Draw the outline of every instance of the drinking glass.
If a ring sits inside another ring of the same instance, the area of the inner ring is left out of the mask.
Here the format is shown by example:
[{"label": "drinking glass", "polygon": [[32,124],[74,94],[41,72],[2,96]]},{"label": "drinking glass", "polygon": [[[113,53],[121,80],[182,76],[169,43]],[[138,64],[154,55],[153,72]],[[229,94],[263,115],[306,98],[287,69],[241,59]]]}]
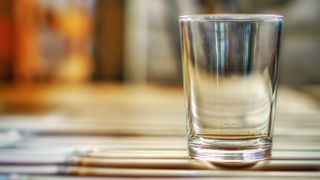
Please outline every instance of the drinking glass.
[{"label": "drinking glass", "polygon": [[215,14],[213,15],[185,15],[179,17],[184,86],[186,110],[188,147],[189,155],[194,158],[214,162],[236,163],[243,162],[255,162],[270,158],[272,147],[273,129],[276,105],[279,47],[283,21],[283,17],[279,15],[255,14]]}]

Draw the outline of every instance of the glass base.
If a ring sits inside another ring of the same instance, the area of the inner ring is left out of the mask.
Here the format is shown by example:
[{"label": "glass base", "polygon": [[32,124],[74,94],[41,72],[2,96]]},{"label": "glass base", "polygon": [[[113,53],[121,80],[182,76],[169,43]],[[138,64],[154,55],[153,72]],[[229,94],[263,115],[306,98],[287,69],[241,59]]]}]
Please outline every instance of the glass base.
[{"label": "glass base", "polygon": [[211,139],[201,137],[196,139],[190,137],[188,143],[189,151],[189,155],[193,158],[207,161],[211,162],[222,163],[221,165],[226,165],[239,164],[248,164],[268,159],[271,157],[272,141],[267,138],[260,138],[244,140],[222,140],[218,140],[210,138]]}]

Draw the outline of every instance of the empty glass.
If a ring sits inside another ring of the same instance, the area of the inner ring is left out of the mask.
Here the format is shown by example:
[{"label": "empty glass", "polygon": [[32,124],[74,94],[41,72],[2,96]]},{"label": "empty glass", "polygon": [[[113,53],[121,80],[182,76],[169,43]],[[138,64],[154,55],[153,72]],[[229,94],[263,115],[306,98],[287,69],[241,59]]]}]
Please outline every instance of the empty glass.
[{"label": "empty glass", "polygon": [[254,162],[266,159],[271,156],[277,85],[279,48],[283,18],[279,15],[251,14],[223,14],[219,15],[185,15],[179,17],[181,40],[185,97],[187,113],[187,132],[189,153],[191,157],[214,162]]}]

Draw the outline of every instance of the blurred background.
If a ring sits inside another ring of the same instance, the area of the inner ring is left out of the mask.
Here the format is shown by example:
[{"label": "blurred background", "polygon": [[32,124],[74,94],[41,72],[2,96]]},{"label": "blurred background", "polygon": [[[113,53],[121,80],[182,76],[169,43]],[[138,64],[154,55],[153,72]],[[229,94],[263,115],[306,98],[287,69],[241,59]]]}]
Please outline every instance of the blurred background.
[{"label": "blurred background", "polygon": [[[185,127],[185,114],[182,85],[178,16],[186,14],[231,13],[275,13],[284,15],[285,23],[280,58],[280,83],[276,122],[275,127],[275,161],[266,164],[266,169],[254,170],[254,174],[244,173],[250,179],[263,173],[267,177],[302,177],[303,171],[307,173],[305,178],[318,178],[320,168],[320,85],[320,0],[147,0],[0,0],[0,179],[37,179],[34,174],[40,174],[39,180],[51,169],[57,169],[58,173],[52,173],[61,177],[67,172],[71,173],[67,179],[78,173],[88,179],[87,173],[99,177],[104,173],[111,173],[111,179],[116,176],[129,178],[128,172],[133,172],[132,177],[139,178],[141,173],[152,179],[151,172],[168,172],[164,177],[171,177],[174,169],[183,178],[190,176],[198,178],[194,172],[187,169],[202,167],[198,163],[190,164],[186,154]],[[33,177],[28,178],[22,172],[30,173]],[[225,171],[228,179],[234,177],[229,175],[229,171]],[[220,173],[212,173],[223,178]],[[207,178],[201,171],[201,177]],[[56,179],[50,174],[49,179]],[[79,172],[73,174],[74,169]],[[295,173],[285,175],[291,171]],[[12,176],[5,177],[12,172]]]},{"label": "blurred background", "polygon": [[288,84],[315,84],[320,82],[320,1],[314,0],[270,0],[266,1],[244,0],[240,1],[226,0],[122,0],[16,0],[0,0],[0,84],[26,84],[75,83],[110,82],[181,84],[181,68],[178,21],[178,16],[183,14],[214,13],[275,13],[285,15],[285,26],[283,42],[281,52],[281,63],[280,82]]}]

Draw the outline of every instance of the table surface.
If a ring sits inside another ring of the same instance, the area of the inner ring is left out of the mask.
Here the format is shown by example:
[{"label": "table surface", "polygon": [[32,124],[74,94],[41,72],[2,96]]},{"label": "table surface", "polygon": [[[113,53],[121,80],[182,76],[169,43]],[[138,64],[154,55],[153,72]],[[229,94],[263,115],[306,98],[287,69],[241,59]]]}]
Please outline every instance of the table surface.
[{"label": "table surface", "polygon": [[271,160],[261,162],[252,167],[228,169],[216,166],[207,162],[190,159],[187,155],[185,133],[184,101],[181,87],[163,86],[157,85],[98,84],[78,86],[38,86],[34,87],[18,86],[0,87],[0,179],[94,179],[137,179],[141,178],[164,179],[233,179],[320,179],[320,86],[292,86],[282,85],[279,90],[273,153]]}]

